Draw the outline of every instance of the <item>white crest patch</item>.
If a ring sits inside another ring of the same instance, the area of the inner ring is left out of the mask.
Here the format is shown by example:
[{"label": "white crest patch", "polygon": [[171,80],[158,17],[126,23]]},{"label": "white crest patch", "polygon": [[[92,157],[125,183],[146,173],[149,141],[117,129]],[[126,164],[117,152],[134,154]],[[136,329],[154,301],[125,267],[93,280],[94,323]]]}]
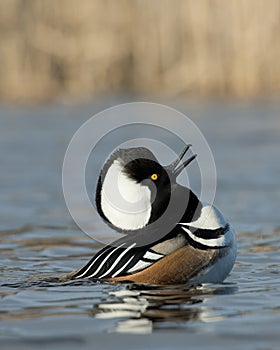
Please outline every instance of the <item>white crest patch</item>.
[{"label": "white crest patch", "polygon": [[101,191],[101,207],[103,212],[110,222],[117,227],[126,230],[142,229],[149,221],[151,213],[151,192],[149,188],[138,183],[137,183],[122,172],[123,167],[118,160],[115,160],[110,167],[107,172],[104,179]]}]

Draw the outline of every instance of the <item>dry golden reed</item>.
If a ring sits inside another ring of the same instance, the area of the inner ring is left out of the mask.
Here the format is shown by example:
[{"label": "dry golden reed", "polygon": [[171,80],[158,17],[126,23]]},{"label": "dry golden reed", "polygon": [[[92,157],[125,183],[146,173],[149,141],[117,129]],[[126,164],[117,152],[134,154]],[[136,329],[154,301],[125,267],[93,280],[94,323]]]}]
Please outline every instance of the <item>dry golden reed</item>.
[{"label": "dry golden reed", "polygon": [[0,99],[17,100],[85,99],[100,93],[131,92],[135,93],[172,96],[192,94],[201,95],[224,95],[244,97],[280,95],[280,0],[173,0],[24,0],[0,0]]}]

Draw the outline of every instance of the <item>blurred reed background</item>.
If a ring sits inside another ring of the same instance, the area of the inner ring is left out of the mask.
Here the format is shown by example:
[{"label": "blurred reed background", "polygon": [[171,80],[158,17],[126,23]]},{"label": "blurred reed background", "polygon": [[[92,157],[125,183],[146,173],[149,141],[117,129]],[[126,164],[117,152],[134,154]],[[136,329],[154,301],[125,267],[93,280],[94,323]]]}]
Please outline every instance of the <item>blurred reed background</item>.
[{"label": "blurred reed background", "polygon": [[96,94],[133,93],[155,96],[184,96],[188,95],[211,96],[231,96],[244,98],[263,96],[280,96],[280,0],[144,0],[4,0],[0,0],[0,99],[8,101],[45,101],[66,99],[77,101],[90,98]]}]

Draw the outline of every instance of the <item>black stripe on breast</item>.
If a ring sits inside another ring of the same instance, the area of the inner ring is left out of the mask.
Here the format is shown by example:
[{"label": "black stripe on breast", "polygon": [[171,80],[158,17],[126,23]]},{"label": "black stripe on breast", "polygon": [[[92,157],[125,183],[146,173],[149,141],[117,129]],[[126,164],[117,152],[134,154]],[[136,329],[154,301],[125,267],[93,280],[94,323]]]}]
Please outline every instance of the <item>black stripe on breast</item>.
[{"label": "black stripe on breast", "polygon": [[213,230],[209,229],[194,228],[190,226],[187,226],[188,229],[196,236],[200,238],[207,239],[216,239],[222,236],[227,232],[229,228],[229,224],[227,224],[223,227],[222,227]]},{"label": "black stripe on breast", "polygon": [[186,231],[185,234],[185,235],[188,243],[193,247],[197,249],[203,250],[207,250],[220,249],[225,247],[215,246],[208,246],[201,243],[193,240],[187,233]]},{"label": "black stripe on breast", "polygon": [[[222,236],[227,232],[229,228],[229,224],[226,224],[225,227],[220,228],[215,230],[196,229],[189,227],[183,226],[185,227],[191,231],[194,235],[200,238],[202,238],[206,240],[209,239],[216,239]],[[209,246],[205,244],[196,241],[192,239],[186,231],[182,230],[187,240],[190,245],[197,249],[203,250],[207,250],[220,249],[226,248],[229,246]]]}]

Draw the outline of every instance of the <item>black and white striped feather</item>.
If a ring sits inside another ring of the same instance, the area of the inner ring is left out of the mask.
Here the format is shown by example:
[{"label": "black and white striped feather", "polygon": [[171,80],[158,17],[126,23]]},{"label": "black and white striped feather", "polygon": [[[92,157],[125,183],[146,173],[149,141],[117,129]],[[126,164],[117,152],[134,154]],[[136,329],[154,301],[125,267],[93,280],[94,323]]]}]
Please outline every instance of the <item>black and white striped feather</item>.
[{"label": "black and white striped feather", "polygon": [[204,250],[211,249],[219,249],[227,247],[224,243],[224,236],[230,227],[227,225],[214,230],[193,228],[185,224],[186,225],[178,225],[172,230],[168,236],[156,242],[143,246],[139,245],[139,239],[127,236],[105,247],[100,251],[81,269],[74,274],[72,278],[89,278],[98,279],[129,275],[145,269],[164,257],[166,255],[153,251],[153,246],[172,238],[184,234],[186,241],[185,245],[190,245],[198,249]]},{"label": "black and white striped feather", "polygon": [[123,243],[117,246],[106,246],[91,259],[90,262],[77,272],[75,273],[74,278],[104,278],[117,277],[117,276],[135,273],[144,269],[164,257],[164,254],[158,254],[148,247],[136,247],[136,243],[128,244]]}]

